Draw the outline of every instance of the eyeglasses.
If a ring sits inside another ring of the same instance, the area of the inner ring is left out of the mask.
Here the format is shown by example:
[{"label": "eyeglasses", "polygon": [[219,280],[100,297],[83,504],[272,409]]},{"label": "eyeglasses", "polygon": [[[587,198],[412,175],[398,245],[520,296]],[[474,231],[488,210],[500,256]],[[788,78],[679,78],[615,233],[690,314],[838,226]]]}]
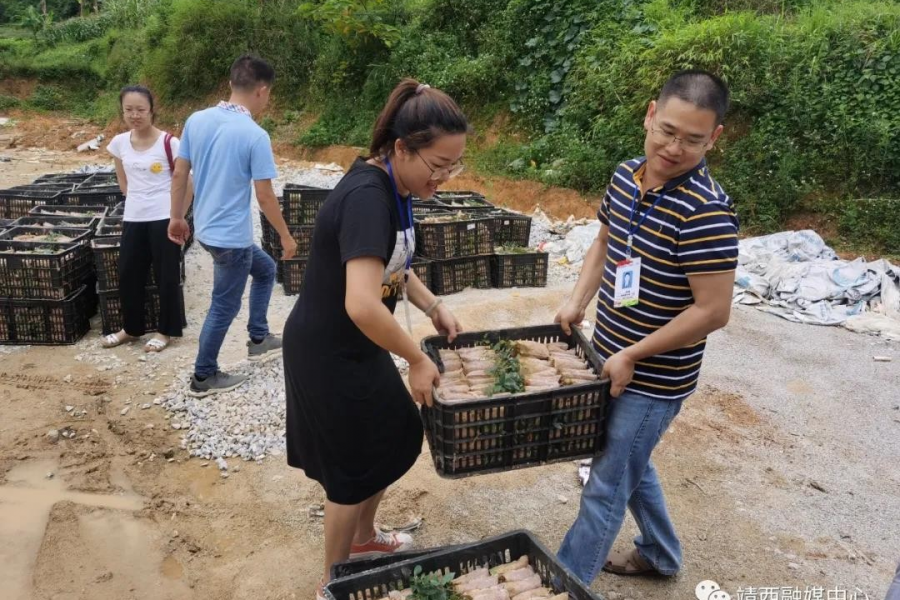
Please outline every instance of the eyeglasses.
[{"label": "eyeglasses", "polygon": [[426,166],[431,172],[430,180],[432,181],[449,180],[459,175],[464,170],[465,166],[461,161],[447,167],[439,168],[433,168],[422,156],[417,150],[415,152]]},{"label": "eyeglasses", "polygon": [[703,151],[709,144],[710,140],[701,141],[687,140],[666,132],[651,125],[650,130],[651,138],[654,142],[664,146],[670,145],[676,141],[678,141],[683,149],[688,152],[694,153]]}]

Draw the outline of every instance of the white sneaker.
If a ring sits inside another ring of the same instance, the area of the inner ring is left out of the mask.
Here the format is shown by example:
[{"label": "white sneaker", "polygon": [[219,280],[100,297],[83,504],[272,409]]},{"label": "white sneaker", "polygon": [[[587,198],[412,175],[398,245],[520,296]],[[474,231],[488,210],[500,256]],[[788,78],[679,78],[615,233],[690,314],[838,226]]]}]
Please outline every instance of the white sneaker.
[{"label": "white sneaker", "polygon": [[413,540],[412,536],[406,533],[400,533],[396,532],[388,533],[382,531],[376,527],[374,537],[363,545],[351,544],[350,558],[358,558],[379,556],[407,550],[411,548],[413,544]]}]

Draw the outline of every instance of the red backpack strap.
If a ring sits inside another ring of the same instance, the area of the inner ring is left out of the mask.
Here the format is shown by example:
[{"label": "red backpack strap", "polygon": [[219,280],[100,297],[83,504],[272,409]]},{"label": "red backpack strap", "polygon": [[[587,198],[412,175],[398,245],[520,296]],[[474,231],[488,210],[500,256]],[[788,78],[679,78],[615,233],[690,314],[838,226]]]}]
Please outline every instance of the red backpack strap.
[{"label": "red backpack strap", "polygon": [[170,168],[171,172],[174,173],[175,167],[175,163],[171,146],[172,134],[166,133],[164,137],[164,145],[166,154]]}]

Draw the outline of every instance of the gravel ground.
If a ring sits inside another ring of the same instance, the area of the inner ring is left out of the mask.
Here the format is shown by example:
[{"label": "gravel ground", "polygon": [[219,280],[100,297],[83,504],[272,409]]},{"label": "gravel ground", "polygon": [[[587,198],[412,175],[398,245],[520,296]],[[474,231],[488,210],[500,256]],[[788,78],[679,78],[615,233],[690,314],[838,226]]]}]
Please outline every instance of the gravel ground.
[{"label": "gravel ground", "polygon": [[[747,460],[741,465],[740,476],[727,480],[732,494],[750,507],[773,509],[753,511],[753,517],[765,523],[771,531],[786,533],[803,540],[833,539],[844,548],[851,561],[860,560],[874,568],[866,581],[854,581],[860,572],[849,561],[833,560],[817,563],[828,575],[868,590],[882,590],[870,598],[881,598],[886,587],[885,572],[900,559],[900,397],[900,344],[857,334],[835,327],[820,327],[791,323],[746,307],[736,307],[729,327],[711,337],[701,379],[723,391],[739,394],[760,414],[773,439],[754,445]],[[803,562],[794,555],[772,544],[772,557]],[[891,362],[875,362],[874,356],[891,357]]]}]

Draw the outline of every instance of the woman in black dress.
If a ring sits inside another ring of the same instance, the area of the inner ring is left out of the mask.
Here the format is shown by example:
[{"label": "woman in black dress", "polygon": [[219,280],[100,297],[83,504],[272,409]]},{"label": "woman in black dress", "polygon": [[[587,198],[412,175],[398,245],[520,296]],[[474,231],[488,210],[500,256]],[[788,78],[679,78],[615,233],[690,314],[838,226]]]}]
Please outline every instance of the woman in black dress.
[{"label": "woman in black dress", "polygon": [[[329,196],[317,217],[311,251],[300,296],[285,326],[283,352],[287,402],[287,462],[323,485],[327,498],[325,510],[325,582],[332,564],[354,556],[369,556],[404,550],[412,541],[407,534],[387,534],[374,528],[375,513],[386,488],[409,470],[422,450],[423,430],[416,402],[431,405],[431,388],[439,383],[439,371],[392,315],[405,290],[410,303],[427,313],[439,333],[455,337],[460,328],[455,318],[409,269],[415,248],[410,194],[429,199],[440,184],[459,174],[469,125],[456,103],[443,92],[407,79],[396,86],[375,125],[369,160],[359,159]],[[412,399],[389,353],[408,360]]]}]

